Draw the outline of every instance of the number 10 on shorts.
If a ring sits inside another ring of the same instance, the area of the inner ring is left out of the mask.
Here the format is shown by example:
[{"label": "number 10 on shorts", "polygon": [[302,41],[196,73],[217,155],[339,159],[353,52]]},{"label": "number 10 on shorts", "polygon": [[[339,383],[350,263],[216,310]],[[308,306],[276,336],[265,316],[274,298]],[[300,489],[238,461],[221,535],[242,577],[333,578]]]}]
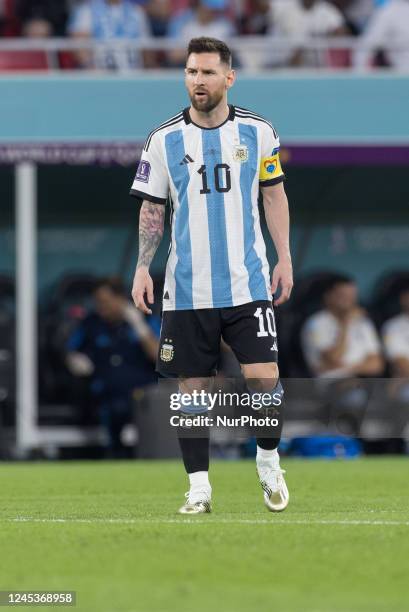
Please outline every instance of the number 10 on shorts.
[{"label": "number 10 on shorts", "polygon": [[[253,316],[259,319],[259,329],[257,333],[257,337],[266,337],[269,335],[276,338],[277,336],[274,313],[272,308],[266,308],[265,317],[261,307],[258,307]],[[266,332],[266,325],[268,330]]]}]

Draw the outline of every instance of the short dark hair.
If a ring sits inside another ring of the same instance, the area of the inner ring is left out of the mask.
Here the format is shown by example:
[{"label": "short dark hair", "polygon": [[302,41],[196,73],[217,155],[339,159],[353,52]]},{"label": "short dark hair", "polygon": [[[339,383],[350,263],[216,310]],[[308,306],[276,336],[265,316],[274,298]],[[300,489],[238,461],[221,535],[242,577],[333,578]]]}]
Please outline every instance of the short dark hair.
[{"label": "short dark hair", "polygon": [[97,282],[94,290],[95,292],[102,288],[110,290],[113,294],[118,296],[125,297],[127,293],[122,279],[116,276],[106,277],[101,279]]},{"label": "short dark hair", "polygon": [[191,53],[216,53],[220,56],[220,61],[230,67],[232,64],[232,55],[230,49],[223,41],[209,37],[198,37],[190,40],[187,52],[187,57],[189,57]]},{"label": "short dark hair", "polygon": [[351,276],[344,274],[335,274],[330,278],[326,282],[324,288],[324,295],[330,292],[334,289],[340,285],[349,284],[356,284],[356,281]]},{"label": "short dark hair", "polygon": [[406,293],[409,292],[409,279],[405,279],[400,286],[398,292],[399,292],[399,296],[401,296]]}]

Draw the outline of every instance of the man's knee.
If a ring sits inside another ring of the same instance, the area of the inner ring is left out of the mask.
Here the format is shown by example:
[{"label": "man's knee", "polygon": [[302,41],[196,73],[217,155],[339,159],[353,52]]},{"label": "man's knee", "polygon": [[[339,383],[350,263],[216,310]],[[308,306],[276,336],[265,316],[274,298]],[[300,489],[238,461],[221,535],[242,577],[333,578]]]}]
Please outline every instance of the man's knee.
[{"label": "man's knee", "polygon": [[274,363],[250,364],[242,364],[241,366],[243,375],[246,381],[248,387],[252,390],[262,392],[268,392],[275,388],[279,379],[279,373],[278,364]]},{"label": "man's knee", "polygon": [[264,364],[254,364],[242,366],[242,371],[245,378],[248,390],[254,398],[263,395],[263,407],[253,408],[258,412],[267,415],[273,414],[279,418],[279,428],[281,432],[281,411],[283,407],[284,397],[284,390],[279,378],[279,370],[276,363],[266,363]]},{"label": "man's knee", "polygon": [[211,390],[213,382],[212,378],[197,377],[195,378],[185,378],[179,377],[179,392],[182,405],[180,410],[182,414],[189,416],[202,415],[207,413],[209,408],[208,403],[208,394]]}]

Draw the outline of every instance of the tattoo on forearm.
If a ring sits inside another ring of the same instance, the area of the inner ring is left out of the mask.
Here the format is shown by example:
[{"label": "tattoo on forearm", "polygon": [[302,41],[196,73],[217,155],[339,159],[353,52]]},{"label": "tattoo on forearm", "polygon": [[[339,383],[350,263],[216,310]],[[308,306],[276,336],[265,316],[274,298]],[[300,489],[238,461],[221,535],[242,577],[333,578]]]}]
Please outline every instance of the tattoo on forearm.
[{"label": "tattoo on forearm", "polygon": [[149,266],[162,239],[164,229],[165,207],[162,205],[150,203],[145,201],[141,207],[139,223],[139,254],[137,267],[144,266]]}]

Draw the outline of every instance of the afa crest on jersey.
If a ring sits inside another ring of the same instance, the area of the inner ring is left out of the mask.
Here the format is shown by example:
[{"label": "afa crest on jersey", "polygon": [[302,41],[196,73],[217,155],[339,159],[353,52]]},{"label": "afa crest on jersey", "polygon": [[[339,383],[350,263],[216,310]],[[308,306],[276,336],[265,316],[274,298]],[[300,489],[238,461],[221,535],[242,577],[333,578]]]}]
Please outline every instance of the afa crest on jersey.
[{"label": "afa crest on jersey", "polygon": [[248,161],[248,147],[245,145],[241,144],[239,145],[235,145],[233,151],[233,157],[234,161],[240,162],[243,163]]},{"label": "afa crest on jersey", "polygon": [[162,346],[160,352],[160,356],[161,360],[165,362],[169,362],[173,360],[174,354],[174,348],[172,344],[166,343],[166,340],[165,342]]}]

